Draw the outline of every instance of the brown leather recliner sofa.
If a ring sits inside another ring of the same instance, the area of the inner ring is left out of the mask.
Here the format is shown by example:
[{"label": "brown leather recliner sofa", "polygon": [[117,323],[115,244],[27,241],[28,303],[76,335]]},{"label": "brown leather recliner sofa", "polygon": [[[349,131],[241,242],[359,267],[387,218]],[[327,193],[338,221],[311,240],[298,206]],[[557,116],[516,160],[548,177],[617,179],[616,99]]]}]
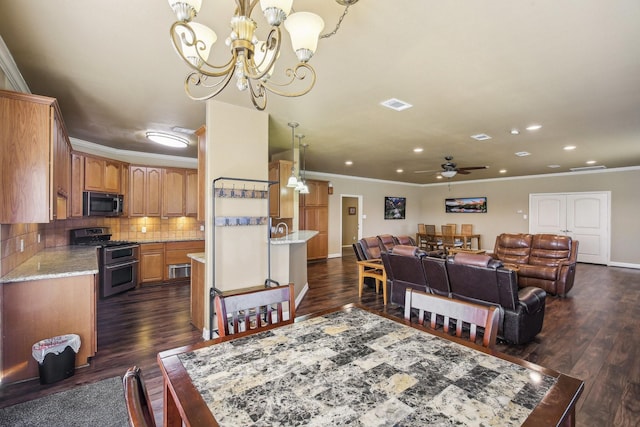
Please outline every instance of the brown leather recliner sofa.
[{"label": "brown leather recliner sofa", "polygon": [[548,234],[513,234],[503,233],[497,237],[492,257],[501,261],[507,266],[510,266],[517,270],[519,287],[535,286],[543,289],[548,293],[564,297],[569,290],[573,287],[577,260],[578,246],[578,241],[574,240],[569,236]]},{"label": "brown leather recliner sofa", "polygon": [[514,270],[503,267],[501,262],[487,255],[481,255],[460,253],[447,260],[430,256],[416,248],[399,245],[389,251],[381,254],[388,278],[391,282],[391,302],[403,306],[405,291],[409,288],[457,299],[499,307],[501,314],[498,336],[511,343],[520,344],[530,341],[541,331],[544,318],[546,291],[534,287],[518,288],[518,277]]}]

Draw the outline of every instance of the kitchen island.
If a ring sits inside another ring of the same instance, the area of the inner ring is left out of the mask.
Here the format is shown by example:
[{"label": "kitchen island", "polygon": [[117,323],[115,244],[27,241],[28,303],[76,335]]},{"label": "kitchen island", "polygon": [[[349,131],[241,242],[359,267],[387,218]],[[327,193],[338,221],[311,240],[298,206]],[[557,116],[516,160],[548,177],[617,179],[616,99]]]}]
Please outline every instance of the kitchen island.
[{"label": "kitchen island", "polygon": [[270,238],[271,250],[271,279],[276,281],[281,285],[285,285],[289,283],[294,283],[294,291],[297,304],[304,296],[308,288],[307,277],[307,241],[317,235],[319,231],[309,230],[299,230],[282,237],[274,238]]},{"label": "kitchen island", "polygon": [[97,318],[96,314],[98,261],[95,247],[67,246],[43,250],[1,278],[0,283],[2,294],[2,383],[4,384],[38,377],[38,364],[32,356],[31,351],[32,345],[41,340],[65,334],[76,334],[80,336],[81,344],[76,360],[76,366],[86,365],[97,350]]}]

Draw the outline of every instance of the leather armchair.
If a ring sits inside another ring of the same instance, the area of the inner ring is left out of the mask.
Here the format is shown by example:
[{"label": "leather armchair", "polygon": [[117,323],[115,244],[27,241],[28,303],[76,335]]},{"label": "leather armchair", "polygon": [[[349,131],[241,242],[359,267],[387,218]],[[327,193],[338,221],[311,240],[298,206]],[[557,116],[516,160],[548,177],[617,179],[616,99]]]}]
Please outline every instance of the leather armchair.
[{"label": "leather armchair", "polygon": [[382,252],[381,256],[387,273],[387,278],[390,279],[391,289],[391,296],[390,301],[393,303],[403,305],[405,298],[405,293],[407,288],[416,289],[428,293],[427,280],[422,268],[421,259],[425,254],[416,246],[396,245],[390,252]]},{"label": "leather armchair", "polygon": [[363,238],[358,241],[365,257],[365,259],[380,259],[381,250],[378,238],[374,236],[372,237],[367,237]]},{"label": "leather armchair", "polygon": [[517,273],[512,269],[504,268],[501,261],[493,259],[488,255],[458,253],[446,263],[452,296],[454,298],[486,305],[494,305],[500,307],[502,315],[499,325],[498,337],[515,344],[521,344],[532,340],[542,329],[544,317],[546,293],[543,289],[532,287],[527,287],[519,289]]},{"label": "leather armchair", "polygon": [[388,251],[392,249],[396,244],[394,237],[390,234],[384,234],[382,235],[378,235],[377,238],[382,252],[383,251]]}]

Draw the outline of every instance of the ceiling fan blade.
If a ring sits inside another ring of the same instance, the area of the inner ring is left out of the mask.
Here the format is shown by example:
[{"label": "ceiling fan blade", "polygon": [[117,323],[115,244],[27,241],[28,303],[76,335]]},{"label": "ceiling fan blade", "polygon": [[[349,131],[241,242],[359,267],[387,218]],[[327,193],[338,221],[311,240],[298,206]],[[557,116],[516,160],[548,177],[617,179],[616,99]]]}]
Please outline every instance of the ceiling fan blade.
[{"label": "ceiling fan blade", "polygon": [[438,169],[436,170],[423,170],[415,171],[413,172],[419,174],[424,173],[433,173],[441,171]]},{"label": "ceiling fan blade", "polygon": [[463,170],[474,170],[487,169],[490,167],[486,166],[478,166],[474,167],[464,167],[458,168],[458,172],[462,171]]},{"label": "ceiling fan blade", "polygon": [[459,174],[469,174],[472,173],[464,169],[458,169],[457,172]]}]

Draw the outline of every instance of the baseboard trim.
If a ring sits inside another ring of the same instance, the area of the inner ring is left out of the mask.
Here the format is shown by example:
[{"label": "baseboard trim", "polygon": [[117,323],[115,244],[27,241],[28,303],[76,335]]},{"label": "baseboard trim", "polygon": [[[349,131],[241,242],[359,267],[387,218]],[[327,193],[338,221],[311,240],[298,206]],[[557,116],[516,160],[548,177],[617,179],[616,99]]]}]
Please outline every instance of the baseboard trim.
[{"label": "baseboard trim", "polygon": [[640,269],[640,264],[628,263],[615,262],[611,262],[607,265],[613,267],[618,267],[636,269]]}]

